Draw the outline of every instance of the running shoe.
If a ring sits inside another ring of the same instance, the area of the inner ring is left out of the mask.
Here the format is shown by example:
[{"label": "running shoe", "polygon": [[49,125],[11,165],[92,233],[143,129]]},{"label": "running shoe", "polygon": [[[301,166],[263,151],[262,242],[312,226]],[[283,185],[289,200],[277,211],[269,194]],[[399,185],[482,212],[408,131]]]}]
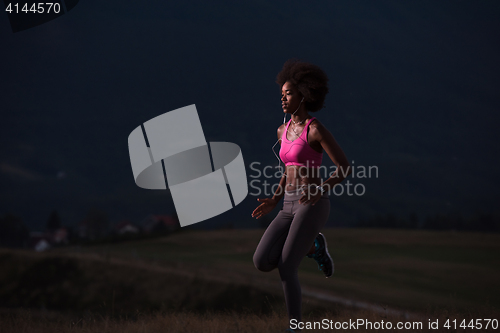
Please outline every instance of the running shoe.
[{"label": "running shoe", "polygon": [[334,264],[332,259],[328,251],[326,239],[322,233],[319,233],[315,240],[315,252],[312,254],[308,254],[307,257],[312,258],[317,262],[319,270],[323,272],[327,278],[333,275],[334,269]]}]

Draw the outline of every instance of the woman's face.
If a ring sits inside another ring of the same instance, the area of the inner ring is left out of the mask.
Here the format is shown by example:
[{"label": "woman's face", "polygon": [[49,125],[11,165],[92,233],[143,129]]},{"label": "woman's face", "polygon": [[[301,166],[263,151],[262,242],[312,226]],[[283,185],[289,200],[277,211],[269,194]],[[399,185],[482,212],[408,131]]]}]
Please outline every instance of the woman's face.
[{"label": "woman's face", "polygon": [[303,97],[293,84],[288,81],[282,86],[281,96],[283,112],[293,114],[299,107],[301,103],[302,97]]}]

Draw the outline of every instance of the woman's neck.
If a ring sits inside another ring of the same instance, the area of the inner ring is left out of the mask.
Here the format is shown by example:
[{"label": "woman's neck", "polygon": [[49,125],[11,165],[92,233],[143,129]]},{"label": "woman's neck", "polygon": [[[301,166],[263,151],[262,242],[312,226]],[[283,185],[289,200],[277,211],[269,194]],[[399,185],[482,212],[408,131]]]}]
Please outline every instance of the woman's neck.
[{"label": "woman's neck", "polygon": [[291,116],[292,122],[297,123],[301,122],[308,118],[309,116],[307,110],[303,109],[299,109],[295,114]]}]

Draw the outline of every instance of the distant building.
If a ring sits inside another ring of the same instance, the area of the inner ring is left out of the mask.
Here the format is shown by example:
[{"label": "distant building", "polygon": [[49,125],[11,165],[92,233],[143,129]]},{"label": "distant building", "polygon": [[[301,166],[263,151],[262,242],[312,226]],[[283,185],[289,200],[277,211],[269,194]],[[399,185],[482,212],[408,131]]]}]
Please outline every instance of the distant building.
[{"label": "distant building", "polygon": [[138,233],[139,231],[139,229],[130,222],[125,220],[120,222],[115,225],[115,232],[120,235],[126,234],[129,233]]},{"label": "distant building", "polygon": [[55,230],[53,231],[50,236],[51,236],[52,243],[59,245],[66,245],[69,243],[68,238],[68,230],[66,227],[62,227]]},{"label": "distant building", "polygon": [[111,231],[107,214],[103,211],[92,209],[90,209],[85,218],[78,223],[77,228],[77,234],[79,238],[93,240],[101,238],[106,237]]},{"label": "distant building", "polygon": [[50,241],[50,236],[48,232],[31,231],[29,234],[29,248],[33,249],[38,252],[44,251],[50,248],[51,248]]},{"label": "distant building", "polygon": [[178,220],[172,216],[168,215],[148,215],[145,219],[141,221],[140,225],[143,232],[148,233],[166,231],[174,231],[180,228]]},{"label": "distant building", "polygon": [[35,243],[34,248],[34,250],[37,252],[41,252],[50,249],[51,247],[50,243],[46,240],[44,239],[40,239],[39,241]]},{"label": "distant building", "polygon": [[69,244],[68,237],[68,229],[65,227],[61,227],[57,229],[52,231],[39,232],[41,231],[31,231],[29,234],[29,248],[33,249],[38,252],[47,250],[55,246],[60,246]]}]

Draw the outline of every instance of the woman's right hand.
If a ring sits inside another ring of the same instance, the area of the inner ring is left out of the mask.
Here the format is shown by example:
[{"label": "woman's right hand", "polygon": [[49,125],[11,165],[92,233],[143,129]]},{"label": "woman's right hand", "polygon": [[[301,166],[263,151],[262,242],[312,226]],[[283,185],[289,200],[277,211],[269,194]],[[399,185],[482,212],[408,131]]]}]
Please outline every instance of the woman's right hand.
[{"label": "woman's right hand", "polygon": [[270,198],[266,198],[262,199],[259,198],[256,200],[262,203],[253,211],[252,216],[258,219],[272,211],[276,206],[278,202],[274,199]]}]

